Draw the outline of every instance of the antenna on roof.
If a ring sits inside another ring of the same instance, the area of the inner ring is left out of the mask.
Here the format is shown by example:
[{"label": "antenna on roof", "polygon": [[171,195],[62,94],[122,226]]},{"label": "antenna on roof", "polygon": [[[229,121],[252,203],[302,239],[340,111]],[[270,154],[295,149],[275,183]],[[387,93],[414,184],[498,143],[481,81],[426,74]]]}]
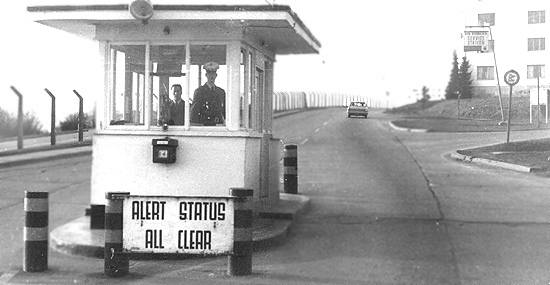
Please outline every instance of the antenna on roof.
[{"label": "antenna on roof", "polygon": [[266,3],[272,6],[275,4],[275,0],[269,1],[270,0],[265,0]]}]

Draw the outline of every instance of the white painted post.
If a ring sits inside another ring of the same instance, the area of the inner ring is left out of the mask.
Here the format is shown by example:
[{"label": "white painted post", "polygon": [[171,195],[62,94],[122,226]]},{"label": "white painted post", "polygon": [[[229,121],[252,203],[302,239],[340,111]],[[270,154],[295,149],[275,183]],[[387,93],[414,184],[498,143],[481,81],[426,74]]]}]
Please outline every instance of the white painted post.
[{"label": "white painted post", "polygon": [[226,56],[227,56],[227,78],[229,78],[228,83],[228,91],[226,95],[226,129],[234,131],[239,129],[239,121],[240,99],[240,53],[241,51],[239,42],[233,42],[228,45]]}]

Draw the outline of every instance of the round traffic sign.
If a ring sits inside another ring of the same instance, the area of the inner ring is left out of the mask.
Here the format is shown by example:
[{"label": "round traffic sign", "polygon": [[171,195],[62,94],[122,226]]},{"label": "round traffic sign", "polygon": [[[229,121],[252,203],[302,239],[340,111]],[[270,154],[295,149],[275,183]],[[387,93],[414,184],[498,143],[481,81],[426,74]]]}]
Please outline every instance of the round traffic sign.
[{"label": "round traffic sign", "polygon": [[516,85],[519,81],[520,77],[518,72],[514,70],[510,70],[506,72],[504,76],[504,79],[507,84],[511,86]]}]

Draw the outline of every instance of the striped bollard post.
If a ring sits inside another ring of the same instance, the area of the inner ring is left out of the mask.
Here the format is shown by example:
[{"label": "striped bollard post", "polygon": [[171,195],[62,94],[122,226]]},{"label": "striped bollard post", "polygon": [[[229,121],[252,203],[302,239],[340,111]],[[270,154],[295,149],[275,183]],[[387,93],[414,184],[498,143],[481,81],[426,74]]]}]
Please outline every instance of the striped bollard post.
[{"label": "striped bollard post", "polygon": [[235,276],[250,275],[252,272],[252,253],[253,249],[252,236],[253,206],[253,189],[235,188],[230,188],[230,195],[235,197],[234,200],[234,231],[233,252],[228,257],[228,275]]},{"label": "striped bollard post", "polygon": [[297,151],[297,145],[293,144],[289,144],[284,146],[283,160],[283,164],[284,170],[283,168],[284,180],[284,193],[294,194],[298,194],[297,187],[298,189],[298,165],[297,160],[298,162]]},{"label": "striped bollard post", "polygon": [[104,259],[104,274],[110,277],[118,277],[123,276],[129,273],[129,261],[128,256],[122,253],[122,245],[123,199],[130,194],[127,192],[108,192],[106,195],[107,203],[105,209],[105,236]]},{"label": "striped bollard post", "polygon": [[25,224],[23,236],[24,238],[24,246],[23,271],[28,272],[41,272],[48,269],[48,213],[49,209],[48,200],[48,192],[35,192],[25,191],[24,203],[25,219]]}]

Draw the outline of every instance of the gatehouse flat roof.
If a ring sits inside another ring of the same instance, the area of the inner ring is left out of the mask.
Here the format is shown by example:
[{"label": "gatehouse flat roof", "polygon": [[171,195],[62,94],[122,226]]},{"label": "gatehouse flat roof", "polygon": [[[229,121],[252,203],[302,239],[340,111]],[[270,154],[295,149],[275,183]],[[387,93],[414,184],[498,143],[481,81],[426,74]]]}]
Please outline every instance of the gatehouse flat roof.
[{"label": "gatehouse flat roof", "polygon": [[[153,1],[153,15],[148,23],[167,23],[175,21],[192,24],[199,22],[229,22],[233,25],[242,25],[253,35],[259,36],[271,46],[276,54],[297,54],[318,53],[321,46],[319,42],[298,16],[289,6],[281,5],[204,4],[206,1],[185,1],[185,4],[178,4],[173,1],[166,1],[156,4],[160,1]],[[129,23],[138,21],[128,13],[128,3],[118,3],[111,1],[96,2],[95,4],[85,4],[93,1],[49,1],[41,0],[35,5],[30,4],[27,9],[35,21],[46,25],[90,38],[95,38],[95,26],[103,24]],[[244,1],[208,1],[216,3],[239,2]]]}]

